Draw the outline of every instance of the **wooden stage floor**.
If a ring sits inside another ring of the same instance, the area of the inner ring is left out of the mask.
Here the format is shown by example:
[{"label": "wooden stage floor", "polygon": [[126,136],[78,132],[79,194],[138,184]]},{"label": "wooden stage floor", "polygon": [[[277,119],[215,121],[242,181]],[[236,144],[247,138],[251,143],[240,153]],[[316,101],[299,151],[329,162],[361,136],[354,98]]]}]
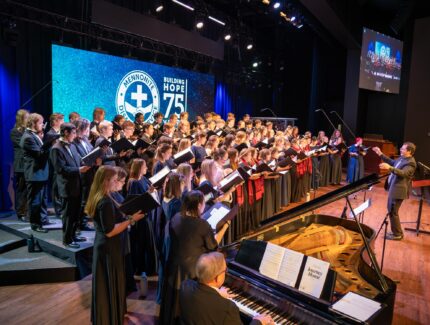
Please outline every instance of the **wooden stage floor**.
[{"label": "wooden stage floor", "polygon": [[[10,286],[0,287],[0,324],[77,324],[81,325],[90,323],[91,286],[91,275],[77,282],[35,285]],[[383,273],[387,275],[394,280],[399,280],[396,298],[394,324],[430,324],[430,235],[422,234],[418,237],[413,232],[405,232],[405,237],[403,241],[387,241],[386,252]],[[139,299],[136,293],[129,296],[127,301],[129,314],[128,324],[156,324],[157,307],[154,301],[156,282],[150,282],[150,293],[146,300]],[[372,205],[365,214],[364,223],[377,230],[382,222],[386,213],[386,202],[387,196],[380,184],[374,187],[370,195],[372,199]],[[402,222],[415,222],[418,209],[418,202],[416,198],[412,198],[403,202],[400,212]],[[318,210],[317,212],[337,216],[341,214],[345,201],[338,201]],[[375,251],[379,262],[381,257],[383,239],[381,234],[375,241]],[[430,223],[430,208],[428,202],[423,205],[423,224]],[[358,206],[362,202],[363,194],[359,193],[356,199],[351,198],[354,206]],[[318,191],[317,195],[324,194],[334,188],[330,187]],[[429,226],[425,224],[422,228],[429,230]],[[416,226],[411,223],[402,226]]]}]

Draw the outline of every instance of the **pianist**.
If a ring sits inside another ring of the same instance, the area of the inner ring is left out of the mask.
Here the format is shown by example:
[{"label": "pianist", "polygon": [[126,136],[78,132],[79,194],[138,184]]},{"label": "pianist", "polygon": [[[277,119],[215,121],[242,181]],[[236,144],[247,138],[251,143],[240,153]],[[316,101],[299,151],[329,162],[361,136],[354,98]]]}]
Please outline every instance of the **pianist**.
[{"label": "pianist", "polygon": [[[196,274],[199,281],[187,280],[182,283],[179,298],[181,323],[186,325],[223,324],[242,324],[238,308],[233,301],[229,300],[229,295],[226,289],[222,287],[225,279],[226,263],[223,254],[215,251],[210,253],[201,255],[196,264]],[[250,324],[275,324],[270,316],[260,315],[253,318]]]}]

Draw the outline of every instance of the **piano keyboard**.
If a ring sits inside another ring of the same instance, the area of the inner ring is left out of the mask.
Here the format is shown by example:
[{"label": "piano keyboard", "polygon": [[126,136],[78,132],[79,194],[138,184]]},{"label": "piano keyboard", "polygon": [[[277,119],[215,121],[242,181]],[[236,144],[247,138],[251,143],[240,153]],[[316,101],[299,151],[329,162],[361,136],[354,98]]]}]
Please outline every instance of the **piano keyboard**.
[{"label": "piano keyboard", "polygon": [[241,290],[237,289],[228,289],[229,294],[234,295],[234,297],[230,299],[235,303],[241,312],[248,316],[253,317],[264,314],[271,316],[274,321],[275,325],[282,325],[299,324],[296,322],[286,313],[272,305],[259,301],[254,297],[247,294]]}]

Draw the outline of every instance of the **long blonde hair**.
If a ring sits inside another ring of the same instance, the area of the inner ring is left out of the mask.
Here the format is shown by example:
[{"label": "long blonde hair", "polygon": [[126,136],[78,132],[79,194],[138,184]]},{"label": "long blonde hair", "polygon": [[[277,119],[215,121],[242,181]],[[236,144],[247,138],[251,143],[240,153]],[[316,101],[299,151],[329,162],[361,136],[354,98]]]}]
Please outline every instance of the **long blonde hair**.
[{"label": "long blonde hair", "polygon": [[110,189],[107,187],[107,183],[114,177],[118,174],[114,167],[106,165],[100,166],[96,173],[89,193],[88,200],[85,207],[85,212],[89,216],[93,218],[95,217],[97,206],[100,200],[105,196],[110,193]]},{"label": "long blonde hair", "polygon": [[22,131],[26,128],[27,124],[27,120],[30,113],[27,110],[23,109],[19,109],[16,113],[16,117],[15,128],[21,131]]}]

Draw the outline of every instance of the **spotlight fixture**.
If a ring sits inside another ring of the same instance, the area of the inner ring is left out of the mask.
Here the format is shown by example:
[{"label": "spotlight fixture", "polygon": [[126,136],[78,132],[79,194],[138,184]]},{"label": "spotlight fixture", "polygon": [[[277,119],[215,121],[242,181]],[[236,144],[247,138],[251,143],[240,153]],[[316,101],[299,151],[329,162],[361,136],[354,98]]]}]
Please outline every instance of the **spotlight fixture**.
[{"label": "spotlight fixture", "polygon": [[296,27],[299,28],[299,29],[303,27],[303,24],[301,24]]},{"label": "spotlight fixture", "polygon": [[199,12],[197,12],[195,18],[195,27],[198,29],[202,29],[204,26],[205,15],[203,13]]},{"label": "spotlight fixture", "polygon": [[249,42],[246,47],[247,50],[251,50],[253,48],[253,44],[250,42]]},{"label": "spotlight fixture", "polygon": [[232,37],[230,33],[228,33],[224,35],[224,40],[228,41],[231,40],[231,36]]},{"label": "spotlight fixture", "polygon": [[173,0],[171,1],[191,11],[193,11],[196,9],[178,0]]},{"label": "spotlight fixture", "polygon": [[291,17],[291,22],[294,22],[296,19],[296,17],[294,16]]},{"label": "spotlight fixture", "polygon": [[252,67],[257,68],[258,66],[258,62],[253,62]]},{"label": "spotlight fixture", "polygon": [[154,6],[155,12],[159,13],[159,12],[163,11],[164,8],[163,1],[159,0],[157,0],[154,2]]},{"label": "spotlight fixture", "polygon": [[273,4],[273,7],[274,9],[278,9],[280,6],[281,5],[280,2],[276,2]]}]

